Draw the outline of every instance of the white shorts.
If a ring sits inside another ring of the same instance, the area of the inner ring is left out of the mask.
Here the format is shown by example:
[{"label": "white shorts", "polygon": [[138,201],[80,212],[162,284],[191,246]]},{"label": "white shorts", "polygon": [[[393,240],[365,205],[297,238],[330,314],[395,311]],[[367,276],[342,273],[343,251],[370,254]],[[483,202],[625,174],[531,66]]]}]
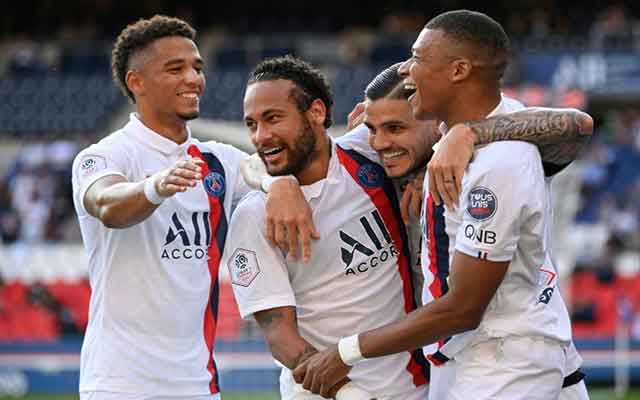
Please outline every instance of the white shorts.
[{"label": "white shorts", "polygon": [[182,396],[178,397],[172,396],[158,396],[139,394],[134,394],[99,391],[93,391],[91,392],[80,392],[80,400],[220,400],[220,394],[197,396]]},{"label": "white shorts", "polygon": [[447,393],[449,389],[453,384],[455,378],[456,366],[457,363],[453,358],[445,363],[437,366],[433,364],[430,365],[430,374],[428,394],[428,400],[446,400]]},{"label": "white shorts", "polygon": [[[319,395],[315,395],[304,389],[301,385],[296,383],[290,370],[286,368],[283,368],[280,376],[280,388],[281,400],[326,400]],[[427,400],[427,392],[426,385],[418,388],[414,388],[409,391],[396,396],[375,396],[375,392],[371,394],[378,400]],[[362,389],[366,390],[367,388],[363,387]]]},{"label": "white shorts", "polygon": [[563,385],[567,345],[549,339],[537,337],[507,337],[480,343],[466,348],[456,356],[457,364],[454,382],[448,394],[447,400],[489,399],[494,400],[557,400]]}]

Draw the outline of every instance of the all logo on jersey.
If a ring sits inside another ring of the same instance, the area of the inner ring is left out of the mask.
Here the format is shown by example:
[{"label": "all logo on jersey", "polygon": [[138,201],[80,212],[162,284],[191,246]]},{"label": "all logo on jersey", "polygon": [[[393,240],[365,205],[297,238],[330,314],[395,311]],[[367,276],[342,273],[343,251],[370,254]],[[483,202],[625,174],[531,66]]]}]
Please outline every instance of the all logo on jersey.
[{"label": "all logo on jersey", "polygon": [[81,159],[79,169],[81,177],[86,177],[92,175],[101,170],[106,169],[106,160],[104,157],[96,155],[86,155]]},{"label": "all logo on jersey", "polygon": [[161,255],[161,259],[176,260],[207,260],[207,247],[209,246],[212,236],[209,220],[209,212],[193,212],[189,221],[183,221],[179,218],[178,214],[174,212],[170,220],[169,227],[166,234]]},{"label": "all logo on jersey", "polygon": [[371,163],[373,164],[364,164],[359,167],[357,174],[358,179],[363,186],[367,188],[374,188],[378,187],[382,185],[384,181],[384,171],[380,165]]},{"label": "all logo on jersey", "polygon": [[[341,258],[344,264],[345,275],[356,275],[370,270],[375,268],[381,264],[397,257],[398,253],[394,245],[390,235],[378,211],[379,210],[373,210],[370,215],[364,216],[359,219],[360,225],[362,231],[349,233],[343,230],[339,230],[339,236],[343,244],[341,248]],[[362,230],[366,235],[367,241],[363,240]],[[374,230],[375,225],[379,233]],[[380,233],[382,238],[378,237]],[[373,224],[369,220],[373,220]]]},{"label": "all logo on jersey", "polygon": [[225,181],[224,176],[217,172],[214,171],[207,174],[203,181],[205,190],[209,195],[216,197],[222,197],[225,192]]},{"label": "all logo on jersey", "polygon": [[471,190],[468,196],[468,200],[467,211],[471,217],[479,221],[483,221],[493,217],[497,209],[497,198],[491,190],[481,186],[477,186]]},{"label": "all logo on jersey", "polygon": [[237,248],[227,263],[232,283],[241,286],[248,287],[260,272],[260,270],[256,255],[253,251],[241,248]]}]

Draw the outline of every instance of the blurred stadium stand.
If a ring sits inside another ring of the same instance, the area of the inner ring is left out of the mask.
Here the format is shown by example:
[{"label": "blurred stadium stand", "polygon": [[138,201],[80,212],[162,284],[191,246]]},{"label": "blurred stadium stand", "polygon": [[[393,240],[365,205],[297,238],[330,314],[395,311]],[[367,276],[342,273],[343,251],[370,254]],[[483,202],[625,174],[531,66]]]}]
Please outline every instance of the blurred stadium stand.
[{"label": "blurred stadium stand", "polygon": [[[436,1],[422,7],[367,3],[326,4],[321,16],[313,15],[301,4],[286,1],[276,11],[261,3],[231,2],[223,16],[213,3],[159,2],[155,9],[148,2],[126,6],[112,0],[102,0],[99,6],[74,11],[74,2],[54,7],[44,1],[36,8],[19,5],[13,13],[0,18],[0,197],[0,382],[14,382],[11,391],[0,384],[0,394],[27,391],[71,392],[76,390],[79,346],[86,323],[90,290],[86,274],[86,262],[70,197],[70,165],[77,151],[120,125],[131,107],[112,81],[109,65],[110,44],[119,30],[135,16],[149,16],[158,11],[190,19],[199,30],[199,48],[207,63],[207,88],[201,103],[202,116],[191,125],[196,135],[228,142],[248,150],[252,148],[242,124],[242,98],[249,69],[264,57],[294,53],[318,65],[331,81],[335,97],[333,134],[343,134],[347,115],[361,98],[365,86],[381,69],[406,57],[417,32],[428,18],[448,8],[446,1]],[[572,314],[575,335],[592,381],[612,382],[615,361],[612,351],[616,334],[624,331],[631,342],[632,379],[640,384],[640,65],[640,5],[631,2],[608,5],[593,1],[553,3],[498,1],[481,9],[501,21],[513,39],[513,63],[505,77],[505,92],[532,106],[582,107],[596,118],[596,137],[581,159],[553,180],[556,212],[554,251],[565,285],[564,295]],[[227,280],[223,277],[217,351],[226,390],[277,391],[277,371],[254,323],[241,321]],[[456,7],[478,7],[470,2],[456,2]]]}]

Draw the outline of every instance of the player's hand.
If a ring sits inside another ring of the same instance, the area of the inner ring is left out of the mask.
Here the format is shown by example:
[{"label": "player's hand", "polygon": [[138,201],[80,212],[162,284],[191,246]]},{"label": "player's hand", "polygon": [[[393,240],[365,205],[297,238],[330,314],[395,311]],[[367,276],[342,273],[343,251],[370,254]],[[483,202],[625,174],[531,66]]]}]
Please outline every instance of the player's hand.
[{"label": "player's hand", "polygon": [[344,364],[339,355],[337,346],[335,345],[325,350],[315,354],[303,362],[294,370],[293,375],[296,382],[302,384],[304,389],[308,390],[315,394],[318,394],[328,399],[335,385],[346,377],[351,367]]},{"label": "player's hand", "polygon": [[158,194],[163,197],[168,197],[180,192],[184,192],[188,189],[196,186],[202,178],[202,170],[203,160],[196,158],[190,158],[178,161],[173,165],[165,170],[160,172],[155,176],[154,181],[155,188]]},{"label": "player's hand", "polygon": [[353,110],[349,113],[348,118],[348,130],[351,130],[362,123],[363,123],[364,117],[365,105],[364,101],[357,104],[356,105]]},{"label": "player's hand", "polygon": [[456,209],[462,189],[462,180],[466,169],[471,160],[473,154],[475,142],[475,133],[464,124],[457,124],[440,140],[437,150],[433,155],[427,167],[429,178],[429,191],[435,203],[439,205],[444,202],[448,209]]},{"label": "player's hand", "polygon": [[272,183],[267,196],[266,209],[266,234],[270,242],[276,245],[294,259],[298,259],[299,248],[302,247],[302,260],[307,263],[311,257],[311,245],[312,239],[318,240],[320,236],[315,227],[311,209],[300,189],[299,184],[293,179],[282,178],[276,180]]},{"label": "player's hand", "polygon": [[423,183],[426,170],[422,170],[416,177],[415,179],[407,183],[402,195],[400,202],[400,207],[401,215],[405,225],[409,225],[411,221],[411,214],[419,218],[422,205],[423,197]]}]

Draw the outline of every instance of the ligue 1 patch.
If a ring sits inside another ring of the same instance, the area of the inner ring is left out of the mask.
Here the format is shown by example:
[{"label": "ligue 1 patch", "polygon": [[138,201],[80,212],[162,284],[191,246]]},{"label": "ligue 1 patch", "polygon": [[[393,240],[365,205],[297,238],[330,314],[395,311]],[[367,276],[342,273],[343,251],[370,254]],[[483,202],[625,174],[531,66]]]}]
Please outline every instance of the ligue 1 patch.
[{"label": "ligue 1 patch", "polygon": [[92,175],[102,170],[106,169],[107,165],[104,157],[96,155],[85,155],[80,162],[79,171],[80,177],[84,178],[88,176]]},{"label": "ligue 1 patch", "polygon": [[382,185],[384,180],[384,172],[381,166],[376,164],[364,164],[359,167],[357,174],[358,179],[363,186],[367,188],[374,188],[378,187]]},{"label": "ligue 1 patch", "polygon": [[225,181],[224,176],[217,172],[210,172],[204,179],[204,187],[207,193],[212,196],[217,197],[222,197],[225,192]]},{"label": "ligue 1 patch", "polygon": [[260,271],[255,252],[241,248],[237,248],[227,263],[232,283],[244,287],[248,287],[260,272]]},{"label": "ligue 1 patch", "polygon": [[482,186],[472,188],[468,196],[468,202],[467,211],[471,217],[479,221],[483,221],[493,217],[497,209],[497,198],[492,191]]}]

